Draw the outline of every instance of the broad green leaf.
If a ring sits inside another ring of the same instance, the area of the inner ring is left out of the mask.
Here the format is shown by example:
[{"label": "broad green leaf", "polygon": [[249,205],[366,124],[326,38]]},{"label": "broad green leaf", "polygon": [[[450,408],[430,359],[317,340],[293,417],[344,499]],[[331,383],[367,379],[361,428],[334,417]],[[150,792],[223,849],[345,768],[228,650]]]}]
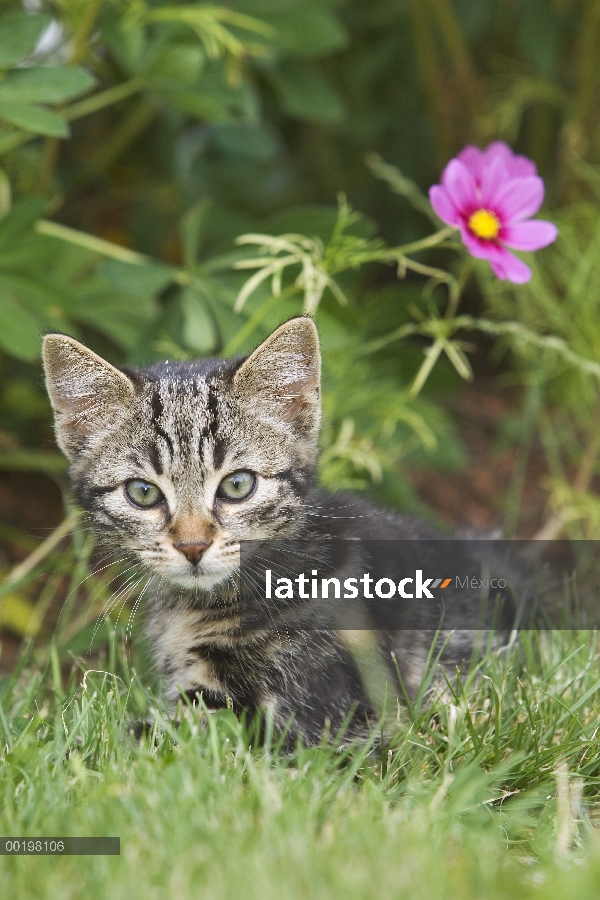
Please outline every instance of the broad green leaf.
[{"label": "broad green leaf", "polygon": [[184,253],[186,267],[192,267],[195,263],[197,259],[202,235],[206,225],[207,216],[210,208],[210,204],[207,200],[203,198],[186,211],[182,217],[180,223],[180,233],[182,238]]},{"label": "broad green leaf", "polygon": [[182,292],[181,301],[181,306],[183,314],[183,340],[186,346],[195,351],[202,353],[210,352],[216,345],[217,337],[213,320],[207,308],[205,300],[195,291],[189,287]]},{"label": "broad green leaf", "polygon": [[7,68],[15,64],[32,52],[43,32],[51,22],[51,18],[43,14],[30,14],[19,11],[12,11],[0,16],[0,67]]},{"label": "broad green leaf", "polygon": [[201,74],[206,58],[205,54],[200,46],[196,44],[177,42],[161,47],[160,51],[155,54],[147,70],[147,74],[153,77],[160,78],[175,79],[182,85],[192,85]]},{"label": "broad green leaf", "polygon": [[274,27],[278,44],[289,54],[299,57],[314,57],[321,56],[344,47],[348,41],[348,36],[338,16],[333,12],[325,8],[321,0],[289,0],[289,2],[273,4],[259,2],[243,4],[248,11],[255,14]]},{"label": "broad green leaf", "polygon": [[12,718],[11,724],[11,728],[14,733],[18,736],[22,734],[29,726],[32,720],[25,717],[19,717]]},{"label": "broad green leaf", "polygon": [[24,307],[17,303],[13,299],[5,290],[0,290],[0,345],[8,354],[31,362],[39,355],[41,339],[41,329],[37,320]]},{"label": "broad green leaf", "polygon": [[315,70],[293,61],[286,61],[276,70],[269,73],[269,77],[278,95],[283,109],[290,115],[297,118],[316,122],[331,123],[340,122],[344,117],[344,110],[340,97],[327,81]]},{"label": "broad green leaf", "polygon": [[49,110],[36,106],[19,104],[0,101],[0,120],[7,121],[27,131],[39,134],[58,137],[68,137],[70,132],[67,124],[64,119]]},{"label": "broad green leaf", "polygon": [[117,291],[111,287],[107,288],[106,280],[95,278],[91,284],[85,283],[85,288],[75,302],[66,307],[66,311],[74,322],[90,324],[96,329],[111,338],[117,346],[130,349],[140,341],[140,336],[154,320],[158,311],[158,305],[150,296],[140,297],[133,297]]},{"label": "broad green leaf", "polygon": [[121,14],[117,4],[105,4],[103,6],[103,14],[100,18],[100,33],[102,42],[124,71],[133,74],[140,70],[147,42],[144,28],[130,19],[129,21]]},{"label": "broad green leaf", "polygon": [[56,66],[38,66],[30,68],[12,70],[0,83],[0,101],[8,101],[16,103],[56,103],[66,101],[91,89],[95,83],[95,79],[87,70],[78,67]]},{"label": "broad green leaf", "polygon": [[164,80],[152,79],[149,83],[149,87],[154,88],[161,98],[178,109],[198,119],[217,122],[226,121],[236,118],[239,113],[239,107],[229,93],[223,90],[215,93],[209,90],[182,90],[178,83]]},{"label": "broad green leaf", "polygon": [[0,221],[0,267],[3,262],[2,250],[20,244],[24,233],[30,230],[33,224],[43,213],[46,206],[46,201],[38,197],[29,197],[14,203],[9,214]]},{"label": "broad green leaf", "polygon": [[174,270],[162,265],[137,265],[125,263],[115,260],[104,260],[100,267],[100,274],[117,290],[130,296],[143,299],[149,296],[155,295],[165,287],[173,280]]},{"label": "broad green leaf", "polygon": [[277,133],[266,125],[259,125],[240,123],[224,123],[215,129],[213,143],[229,157],[234,156],[243,157],[247,159],[263,162],[267,162],[274,159],[279,149],[280,144]]},{"label": "broad green leaf", "polygon": [[65,323],[65,307],[68,303],[68,295],[72,292],[61,284],[54,283],[53,279],[46,277],[39,267],[31,266],[31,275],[25,274],[21,271],[4,271],[0,269],[0,295],[6,293],[19,303],[24,305],[37,320],[40,327],[53,330],[63,330]]},{"label": "broad green leaf", "polygon": [[20,237],[24,231],[28,231],[36,220],[44,213],[48,202],[41,197],[28,197],[15,203],[8,215],[4,217],[0,223],[0,249],[5,244],[12,243],[11,238],[15,236]]}]

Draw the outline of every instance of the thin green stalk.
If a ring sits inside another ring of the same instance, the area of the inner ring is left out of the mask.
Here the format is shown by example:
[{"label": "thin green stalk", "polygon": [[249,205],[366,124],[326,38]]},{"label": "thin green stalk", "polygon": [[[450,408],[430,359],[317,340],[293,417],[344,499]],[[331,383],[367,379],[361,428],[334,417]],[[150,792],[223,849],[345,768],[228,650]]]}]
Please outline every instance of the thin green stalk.
[{"label": "thin green stalk", "polygon": [[40,234],[56,238],[119,261],[136,265],[147,265],[153,262],[150,258],[136,252],[103,239],[51,221],[42,219],[35,223],[35,230]]},{"label": "thin green stalk", "polygon": [[409,396],[415,397],[419,394],[444,348],[445,338],[438,338],[433,344],[429,346],[425,352],[425,359],[420,368],[409,390]]},{"label": "thin green stalk", "polygon": [[258,308],[255,312],[225,346],[222,351],[222,356],[229,356],[235,353],[239,348],[274,307],[280,302],[298,291],[298,288],[294,284],[285,289],[279,295],[273,295]]},{"label": "thin green stalk", "polygon": [[523,417],[521,441],[510,485],[505,509],[504,528],[504,538],[513,538],[516,534],[520,513],[525,480],[534,438],[542,403],[543,393],[539,376],[530,387],[527,395]]},{"label": "thin green stalk", "polygon": [[147,127],[158,112],[157,106],[144,95],[137,102],[132,109],[126,112],[106,142],[98,148],[91,161],[96,168],[105,170],[110,167]]},{"label": "thin green stalk", "polygon": [[67,467],[67,460],[61,455],[44,451],[26,450],[17,450],[15,451],[0,451],[0,471],[24,471],[28,472],[39,471],[51,474],[63,473]]},{"label": "thin green stalk", "polygon": [[579,46],[574,58],[578,61],[577,72],[578,87],[576,100],[574,106],[574,119],[583,129],[588,125],[592,125],[592,113],[595,108],[597,100],[598,76],[598,36],[600,28],[600,4],[595,0],[587,0],[584,13],[581,19],[581,28],[579,38]]},{"label": "thin green stalk", "polygon": [[99,11],[104,0],[89,0],[85,5],[82,17],[74,38],[72,49],[70,56],[70,64],[75,65],[81,62],[86,53],[90,36],[94,28]]},{"label": "thin green stalk", "polygon": [[366,156],[365,161],[374,176],[385,181],[392,190],[399,195],[405,197],[412,206],[431,221],[435,227],[439,227],[439,221],[428,200],[414,181],[406,176],[395,166],[388,163],[375,151]]},{"label": "thin green stalk", "polygon": [[[162,265],[165,269],[170,267],[159,264],[152,258],[98,237],[49,220],[42,219],[36,222],[34,228],[38,233],[74,244],[97,254],[129,264],[144,266],[153,266]],[[172,281],[180,285],[189,284],[192,279],[190,273],[183,269],[172,269]]]},{"label": "thin green stalk", "polygon": [[10,571],[4,582],[4,586],[15,584],[20,581],[30,573],[72,530],[80,515],[76,512],[71,514],[58,526],[51,533],[29,556]]},{"label": "thin green stalk", "polygon": [[414,42],[420,76],[426,101],[434,126],[434,145],[437,149],[440,163],[448,159],[452,150],[452,128],[449,112],[444,103],[445,89],[445,79],[442,72],[426,3],[422,0],[412,0],[412,11]]},{"label": "thin green stalk", "polygon": [[439,245],[449,237],[457,232],[456,228],[452,226],[445,226],[445,227],[431,235],[419,240],[407,244],[392,248],[386,251],[388,257],[404,257],[410,253],[414,253],[427,248]]},{"label": "thin green stalk", "polygon": [[407,336],[416,334],[421,332],[421,326],[415,323],[408,323],[397,328],[385,335],[368,343],[358,350],[358,355],[361,356],[376,352],[384,348],[390,344],[402,339]]},{"label": "thin green stalk", "polygon": [[136,77],[92,95],[67,107],[60,114],[68,121],[83,117],[129,97],[140,91],[146,85],[142,78]]},{"label": "thin green stalk", "polygon": [[452,3],[448,0],[430,0],[450,60],[457,77],[460,82],[465,101],[472,106],[479,89],[475,67],[471,58],[467,42],[458,23]]}]

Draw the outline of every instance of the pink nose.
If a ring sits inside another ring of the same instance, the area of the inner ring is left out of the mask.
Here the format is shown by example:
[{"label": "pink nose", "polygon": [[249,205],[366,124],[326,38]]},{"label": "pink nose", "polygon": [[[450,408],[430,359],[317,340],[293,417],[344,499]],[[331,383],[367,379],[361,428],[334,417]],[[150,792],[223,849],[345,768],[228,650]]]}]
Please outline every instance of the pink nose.
[{"label": "pink nose", "polygon": [[197,565],[201,559],[204,553],[210,545],[210,542],[196,542],[194,543],[181,542],[174,544],[174,547],[181,552],[193,565]]}]

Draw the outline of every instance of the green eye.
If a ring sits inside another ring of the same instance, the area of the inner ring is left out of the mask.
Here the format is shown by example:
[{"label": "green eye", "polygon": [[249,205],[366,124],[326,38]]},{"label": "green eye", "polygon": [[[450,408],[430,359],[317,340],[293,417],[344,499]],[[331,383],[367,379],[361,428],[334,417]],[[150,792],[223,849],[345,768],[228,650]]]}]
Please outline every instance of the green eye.
[{"label": "green eye", "polygon": [[232,501],[239,501],[247,499],[252,493],[256,484],[256,477],[253,472],[244,471],[240,471],[232,474],[223,479],[220,484],[217,491],[217,497]]},{"label": "green eye", "polygon": [[146,508],[152,507],[158,505],[164,498],[164,496],[158,487],[153,484],[140,479],[133,479],[125,483],[125,491],[128,498],[135,506]]}]

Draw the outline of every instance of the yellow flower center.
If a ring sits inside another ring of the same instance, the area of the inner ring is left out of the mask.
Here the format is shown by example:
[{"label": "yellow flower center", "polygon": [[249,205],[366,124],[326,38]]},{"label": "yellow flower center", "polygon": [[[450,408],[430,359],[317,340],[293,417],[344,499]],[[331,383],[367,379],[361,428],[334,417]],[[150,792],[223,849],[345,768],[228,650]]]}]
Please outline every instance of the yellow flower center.
[{"label": "yellow flower center", "polygon": [[496,238],[500,229],[500,222],[495,214],[485,209],[480,209],[475,212],[469,217],[468,226],[472,233],[474,233],[477,237],[490,240]]}]

